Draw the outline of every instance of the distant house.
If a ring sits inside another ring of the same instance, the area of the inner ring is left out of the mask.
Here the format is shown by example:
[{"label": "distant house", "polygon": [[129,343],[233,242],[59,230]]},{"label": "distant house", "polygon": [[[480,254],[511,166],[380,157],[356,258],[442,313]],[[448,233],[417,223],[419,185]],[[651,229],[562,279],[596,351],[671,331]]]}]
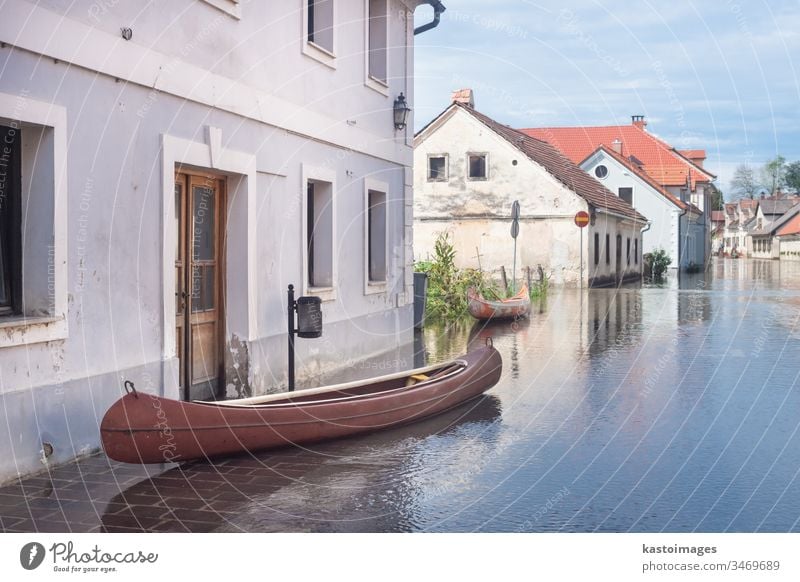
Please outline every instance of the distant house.
[{"label": "distant house", "polygon": [[681,257],[680,263],[675,259],[670,268],[686,268],[692,265],[702,265],[704,260],[704,232],[702,211],[691,203],[685,202],[661,186],[645,172],[636,156],[622,156],[622,142],[616,142],[610,147],[602,145],[580,163],[580,167],[596,178],[605,186],[647,217],[650,223],[643,233],[643,253],[649,253],[659,248],[665,250],[670,257]]},{"label": "distant house", "polygon": [[723,231],[723,251],[726,256],[733,256],[771,259],[780,257],[780,250],[774,239],[778,230],[800,210],[800,197],[779,195],[767,197],[763,195],[759,198],[744,198],[732,203],[726,203],[724,209],[725,225]]},{"label": "distant house", "polygon": [[780,227],[776,230],[775,237],[778,248],[778,257],[782,260],[800,261],[800,212],[796,213]]},{"label": "distant house", "polygon": [[[702,215],[694,221],[693,226],[682,231],[680,236],[687,241],[679,250],[686,256],[672,256],[673,264],[687,266],[692,262],[704,263],[711,255],[711,233],[710,198],[716,188],[713,183],[716,177],[702,166],[706,156],[704,150],[678,150],[646,130],[647,123],[643,116],[635,115],[630,125],[579,127],[560,127],[528,128],[519,130],[532,137],[546,141],[557,148],[575,163],[580,164],[601,145],[618,152],[624,158],[632,162],[657,184],[682,202],[693,205],[701,211]],[[702,227],[701,245],[689,242],[698,227]],[[657,224],[663,217],[646,215],[653,221],[653,227],[658,231],[663,229]],[[696,256],[689,256],[694,247]]]},{"label": "distant house", "polygon": [[[521,214],[518,247],[518,266],[541,267],[550,274],[553,284],[575,286],[580,282],[582,249],[585,284],[599,286],[640,278],[642,271],[642,231],[647,219],[626,202],[591,177],[552,146],[499,123],[474,109],[472,95],[462,95],[419,132],[414,140],[414,242],[416,259],[423,259],[432,254],[435,239],[441,231],[450,233],[456,245],[458,266],[495,270],[503,264],[510,273],[513,251],[510,233],[512,201],[520,200]],[[591,216],[590,225],[583,229],[583,248],[580,231],[574,222],[575,213],[585,211]]]},{"label": "distant house", "polygon": [[800,206],[794,198],[765,199],[758,200],[758,205],[755,215],[755,227],[749,233],[751,240],[748,246],[751,251],[749,256],[754,258],[777,259],[781,257],[780,241],[775,238],[776,233],[800,211]]},{"label": "distant house", "polygon": [[725,212],[724,210],[713,210],[711,213],[712,235],[711,233],[712,243],[712,253],[717,254],[723,251],[724,247]]},{"label": "distant house", "polygon": [[733,203],[726,203],[724,207],[725,217],[725,224],[723,232],[723,252],[725,256],[731,256],[744,257],[748,256],[748,245],[752,240],[748,237],[750,230],[756,226],[755,215],[758,204],[757,200],[745,198]]}]

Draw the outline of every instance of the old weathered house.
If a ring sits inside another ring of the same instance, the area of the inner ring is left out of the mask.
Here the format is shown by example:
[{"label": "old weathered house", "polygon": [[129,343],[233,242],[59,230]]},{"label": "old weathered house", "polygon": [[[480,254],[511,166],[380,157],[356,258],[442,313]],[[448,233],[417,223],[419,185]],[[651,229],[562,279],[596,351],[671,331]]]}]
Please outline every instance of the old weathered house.
[{"label": "old weathered house", "polygon": [[0,400],[6,424],[0,436],[0,481],[98,448],[99,422],[108,405],[122,394],[122,379],[132,379],[139,390],[183,399],[275,390],[286,381],[287,286],[323,298],[323,339],[298,342],[299,375],[312,375],[410,342],[412,323],[411,203],[413,119],[398,124],[394,110],[413,100],[413,12],[418,0],[240,2],[236,0],[206,0],[154,3],[14,0],[3,5],[0,21],[2,168],[2,261],[0,295]]},{"label": "old weathered house", "polygon": [[[600,184],[550,145],[501,124],[475,110],[471,96],[459,95],[457,100],[420,131],[415,138],[414,215],[414,248],[417,259],[424,259],[432,253],[434,241],[440,232],[449,232],[455,245],[460,266],[495,270],[502,265],[510,269],[513,258],[512,238],[509,233],[512,202],[519,200],[521,216],[518,240],[518,264],[534,268],[538,265],[551,274],[552,284],[576,286],[580,281],[582,247],[585,285],[607,285],[642,276],[642,232],[647,220],[629,204]],[[581,248],[581,233],[573,220],[578,211],[587,211],[592,223],[584,229]]]},{"label": "old weathered house", "polygon": [[[672,210],[651,212],[649,204],[640,208],[636,198],[637,185],[634,177],[617,174],[614,182],[609,184],[611,190],[620,193],[620,188],[624,188],[626,197],[631,187],[635,207],[652,221],[652,229],[645,233],[645,245],[649,249],[658,243],[670,254],[673,266],[705,265],[711,254],[711,197],[716,188],[713,183],[715,176],[703,167],[706,155],[704,150],[678,150],[646,129],[647,123],[643,115],[634,115],[631,123],[626,125],[530,128],[520,129],[523,133],[550,143],[575,163],[594,173],[598,164],[587,158],[601,146],[616,151],[655,183],[688,208],[680,208],[680,220],[676,220]],[[606,174],[592,174],[605,184]]]}]

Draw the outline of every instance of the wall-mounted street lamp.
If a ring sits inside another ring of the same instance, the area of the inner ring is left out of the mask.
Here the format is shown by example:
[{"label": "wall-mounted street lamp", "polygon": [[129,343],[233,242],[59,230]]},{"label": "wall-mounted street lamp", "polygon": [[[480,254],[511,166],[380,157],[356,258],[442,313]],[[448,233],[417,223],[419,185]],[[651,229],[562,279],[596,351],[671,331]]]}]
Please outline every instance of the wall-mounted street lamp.
[{"label": "wall-mounted street lamp", "polygon": [[405,129],[408,115],[411,110],[408,106],[404,94],[401,92],[394,102],[393,108],[394,118],[394,125],[397,130]]},{"label": "wall-mounted street lamp", "polygon": [[[295,335],[302,338],[319,338],[322,334],[322,323],[321,298],[313,296],[303,296],[295,300],[294,295],[294,286],[290,284],[288,288],[288,306],[287,310],[288,318],[288,362],[289,366],[288,373],[288,391],[294,391],[295,385]],[[297,316],[295,323],[295,312]]]}]

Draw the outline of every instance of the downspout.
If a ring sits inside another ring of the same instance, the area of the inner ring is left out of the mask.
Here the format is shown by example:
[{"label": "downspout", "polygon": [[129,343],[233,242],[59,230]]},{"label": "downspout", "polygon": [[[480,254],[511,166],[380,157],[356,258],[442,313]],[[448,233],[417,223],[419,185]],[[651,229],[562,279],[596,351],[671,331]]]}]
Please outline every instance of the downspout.
[{"label": "downspout", "polygon": [[414,35],[420,34],[438,26],[441,15],[446,9],[440,0],[425,0],[425,2],[433,7],[434,11],[433,20],[427,24],[414,28]]},{"label": "downspout", "polygon": [[[688,232],[682,232],[681,225],[681,219],[687,214],[689,210],[689,205],[678,215],[678,228],[679,232],[678,243],[678,263],[677,268],[679,275],[681,271],[682,249],[682,238],[684,235],[688,235]],[[688,219],[687,222],[687,226],[686,231],[688,231]]]},{"label": "downspout", "polygon": [[[640,264],[644,267],[643,253],[644,249],[643,238],[643,234],[650,229],[652,225],[652,221],[647,221],[646,225],[640,229],[640,236],[642,243],[640,246],[640,251],[642,254],[642,260]],[[651,279],[653,274],[651,269]]]}]

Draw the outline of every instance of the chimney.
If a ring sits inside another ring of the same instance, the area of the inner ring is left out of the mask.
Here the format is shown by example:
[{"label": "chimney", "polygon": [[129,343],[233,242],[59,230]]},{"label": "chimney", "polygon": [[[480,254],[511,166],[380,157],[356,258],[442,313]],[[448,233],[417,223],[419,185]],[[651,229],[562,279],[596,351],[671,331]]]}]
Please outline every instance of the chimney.
[{"label": "chimney", "polygon": [[474,97],[473,90],[469,88],[453,91],[451,98],[451,101],[455,103],[460,103],[474,109]]},{"label": "chimney", "polygon": [[632,115],[631,117],[633,125],[643,130],[644,130],[647,124],[646,120],[644,115]]},{"label": "chimney", "polygon": [[622,144],[621,140],[617,139],[615,139],[611,144],[611,149],[615,152],[620,155],[622,155]]}]

